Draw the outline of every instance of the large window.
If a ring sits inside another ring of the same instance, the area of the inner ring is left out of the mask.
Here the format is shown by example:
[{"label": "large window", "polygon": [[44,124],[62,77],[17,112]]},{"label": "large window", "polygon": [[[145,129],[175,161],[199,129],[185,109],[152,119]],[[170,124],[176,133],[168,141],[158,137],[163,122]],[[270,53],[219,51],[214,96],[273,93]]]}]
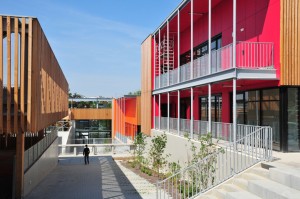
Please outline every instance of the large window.
[{"label": "large window", "polygon": [[[211,96],[211,115],[212,121],[219,122],[223,121],[222,120],[222,96],[220,95],[213,95],[215,96]],[[201,113],[200,118],[200,120],[207,121],[208,121],[208,97],[200,97],[199,101],[200,103],[199,112]]]},{"label": "large window", "polygon": [[240,124],[256,125],[263,126],[271,126],[273,133],[273,148],[276,150],[281,150],[279,145],[280,141],[280,129],[279,125],[280,121],[280,111],[279,104],[280,106],[279,88],[274,89],[256,90],[250,91],[246,91],[242,93],[237,94],[237,123]]}]

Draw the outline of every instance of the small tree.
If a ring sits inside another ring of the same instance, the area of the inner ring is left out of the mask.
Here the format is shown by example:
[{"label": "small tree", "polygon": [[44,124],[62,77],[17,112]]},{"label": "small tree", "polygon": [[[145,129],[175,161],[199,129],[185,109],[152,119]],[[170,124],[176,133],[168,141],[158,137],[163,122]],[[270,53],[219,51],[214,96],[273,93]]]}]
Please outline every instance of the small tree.
[{"label": "small tree", "polygon": [[164,151],[166,147],[167,139],[167,138],[166,134],[163,134],[159,136],[156,136],[151,140],[152,144],[151,143],[149,154],[150,160],[152,164],[152,168],[158,173],[158,178],[160,175],[160,170],[163,166],[167,164],[167,160],[168,155],[164,155]]},{"label": "small tree", "polygon": [[[212,142],[212,135],[209,133],[200,137],[199,138],[200,146],[198,149],[192,141],[191,146],[192,158],[190,162],[189,160],[189,166],[194,165],[193,170],[189,171],[189,179],[191,180],[193,188],[192,190],[199,191],[200,187],[204,190],[211,184],[214,184],[216,176],[216,170],[215,166],[217,162],[217,157],[218,153],[224,153],[224,150]],[[183,187],[180,187],[182,193],[184,193],[185,192],[186,196],[192,196],[193,192],[184,191],[183,192]],[[196,184],[196,183],[200,183],[200,186]]]},{"label": "small tree", "polygon": [[144,153],[146,144],[147,144],[146,139],[147,136],[142,133],[138,133],[134,140],[134,156],[135,162],[136,162],[140,165],[141,165],[144,159],[143,154]]}]

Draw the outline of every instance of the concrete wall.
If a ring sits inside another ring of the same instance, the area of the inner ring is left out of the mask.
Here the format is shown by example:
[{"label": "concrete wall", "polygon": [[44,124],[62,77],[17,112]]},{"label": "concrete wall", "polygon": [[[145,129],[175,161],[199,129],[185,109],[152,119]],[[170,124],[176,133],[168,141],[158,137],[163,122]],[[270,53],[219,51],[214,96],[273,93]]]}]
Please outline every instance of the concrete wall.
[{"label": "concrete wall", "polygon": [[[73,128],[71,125],[69,129],[67,130],[69,131],[58,131],[58,137],[62,138],[61,139],[61,143],[62,145],[66,145],[69,141],[69,137],[71,133],[69,132],[73,132]],[[72,139],[71,137],[70,139]]]},{"label": "concrete wall", "polygon": [[[171,155],[167,158],[168,162],[174,162],[179,163],[182,168],[187,166],[188,161],[191,160],[192,156],[191,150],[191,143],[193,142],[197,148],[198,147],[200,146],[200,143],[196,141],[190,141],[186,138],[171,134],[167,133],[166,132],[167,138],[167,143],[165,151],[165,155],[170,154]],[[153,137],[159,135],[163,134],[163,131],[158,131],[153,129],[151,130],[152,136],[147,138],[147,143],[146,154],[147,156],[151,145],[151,141]]]},{"label": "concrete wall", "polygon": [[24,194],[25,196],[31,192],[35,186],[39,184],[57,165],[58,161],[58,139],[56,139],[32,167],[28,170],[27,171],[24,176]]}]

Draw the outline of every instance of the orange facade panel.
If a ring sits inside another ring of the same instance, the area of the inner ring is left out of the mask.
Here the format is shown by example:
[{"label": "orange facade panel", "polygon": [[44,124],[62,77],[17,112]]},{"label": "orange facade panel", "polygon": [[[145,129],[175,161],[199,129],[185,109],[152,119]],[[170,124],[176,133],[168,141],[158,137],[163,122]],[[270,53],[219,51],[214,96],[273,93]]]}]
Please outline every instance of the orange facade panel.
[{"label": "orange facade panel", "polygon": [[140,96],[124,96],[124,97],[116,99],[113,100],[113,131],[112,135],[114,136],[118,133],[124,136],[131,137],[133,140],[138,130],[138,126],[140,126],[140,115],[141,117],[140,108]]},{"label": "orange facade panel", "polygon": [[152,88],[151,79],[151,68],[152,52],[151,54],[152,48],[152,37],[151,35],[142,43],[141,50],[141,86],[141,130],[144,134],[149,135],[151,134],[151,114],[152,108],[151,97],[152,93],[151,88]]},{"label": "orange facade panel", "polygon": [[280,37],[280,53],[281,71],[280,84],[288,86],[299,86],[300,84],[300,24],[299,26],[300,19],[300,14],[299,12],[300,8],[300,4],[299,0],[282,0],[280,5],[281,9],[281,13],[280,30],[281,28]]},{"label": "orange facade panel", "polygon": [[85,109],[73,108],[75,109],[70,109],[71,115],[71,120],[111,120],[112,118],[112,111],[114,111],[110,108],[104,109]]}]

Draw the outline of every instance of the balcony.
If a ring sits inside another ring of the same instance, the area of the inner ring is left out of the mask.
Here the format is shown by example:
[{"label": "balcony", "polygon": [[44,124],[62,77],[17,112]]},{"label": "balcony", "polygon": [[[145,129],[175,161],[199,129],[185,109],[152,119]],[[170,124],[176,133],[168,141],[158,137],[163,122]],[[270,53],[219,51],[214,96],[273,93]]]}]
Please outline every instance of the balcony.
[{"label": "balcony", "polygon": [[[217,74],[230,69],[233,69],[233,43],[216,50],[211,51],[211,67],[209,70],[208,63],[208,54],[198,58],[193,61],[193,68],[190,62],[180,66],[180,67],[155,77],[155,89],[158,89],[170,86],[207,76],[213,74]],[[237,42],[236,49],[236,68],[239,69],[258,70],[265,69],[274,69],[274,52],[273,43],[263,42]]]}]

